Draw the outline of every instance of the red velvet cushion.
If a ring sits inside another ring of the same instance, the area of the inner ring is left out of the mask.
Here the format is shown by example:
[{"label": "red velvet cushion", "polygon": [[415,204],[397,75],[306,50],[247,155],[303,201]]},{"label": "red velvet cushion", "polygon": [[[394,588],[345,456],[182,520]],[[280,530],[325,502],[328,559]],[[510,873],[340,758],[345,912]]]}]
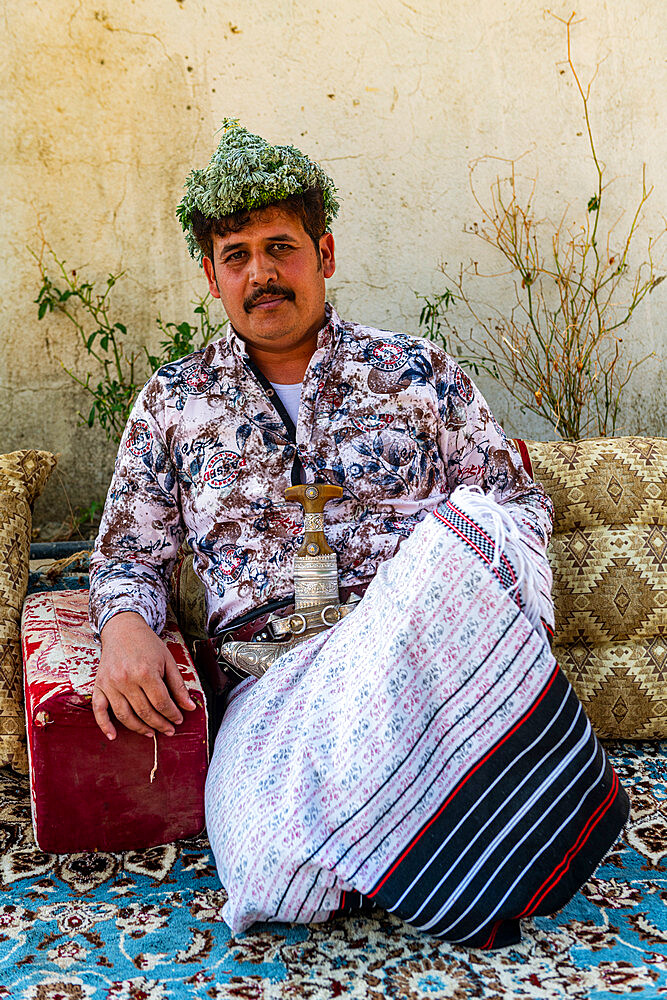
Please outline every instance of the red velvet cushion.
[{"label": "red velvet cushion", "polygon": [[207,715],[203,692],[189,653],[173,617],[169,617],[162,637],[180,668],[185,683],[198,708],[183,714],[184,720],[173,737],[157,735],[157,768],[151,782],[155,753],[155,741],[118,725],[116,741],[108,741],[97,727],[90,703],[100,650],[88,621],[88,591],[78,590],[32,594],[25,601],[22,622],[22,645],[33,820],[36,842],[43,851],[53,853],[141,849],[200,833],[204,826],[204,787],[208,758]]}]

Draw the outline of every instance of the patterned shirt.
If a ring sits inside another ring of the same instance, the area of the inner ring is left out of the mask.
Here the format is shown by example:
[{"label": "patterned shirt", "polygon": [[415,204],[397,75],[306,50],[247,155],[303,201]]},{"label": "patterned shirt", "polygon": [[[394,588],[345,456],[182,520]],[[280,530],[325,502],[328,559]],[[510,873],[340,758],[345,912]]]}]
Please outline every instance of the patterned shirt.
[{"label": "patterned shirt", "polygon": [[123,435],[91,565],[90,618],[98,633],[111,616],[122,611],[138,611],[157,633],[163,627],[171,570],[184,538],[193,549],[195,570],[204,583],[211,635],[241,613],[293,592],[293,558],[302,540],[302,510],[284,499],[285,487],[300,482],[324,481],[342,486],[345,494],[325,507],[326,538],[338,554],[340,586],[351,587],[370,581],[381,562],[391,558],[418,522],[459,484],[478,485],[506,507],[533,549],[544,552],[551,530],[552,505],[540,486],[532,481],[479,391],[452,358],[431,341],[342,321],[328,304],[326,321],[305,374],[296,428],[269,382],[250,360],[242,340],[230,325],[225,338],[158,370],[141,390]]}]

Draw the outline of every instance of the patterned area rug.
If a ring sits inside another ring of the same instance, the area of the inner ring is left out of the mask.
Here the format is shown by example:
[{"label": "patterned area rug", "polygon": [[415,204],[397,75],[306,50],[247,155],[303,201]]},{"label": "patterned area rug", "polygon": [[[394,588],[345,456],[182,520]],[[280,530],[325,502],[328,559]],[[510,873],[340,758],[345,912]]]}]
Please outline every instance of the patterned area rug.
[{"label": "patterned area rug", "polygon": [[140,852],[49,856],[36,849],[31,832],[27,779],[6,768],[0,771],[0,996],[28,1000],[161,1000],[237,998],[241,1000],[327,1000],[332,997],[409,1000],[525,997],[607,1000],[624,993],[644,999],[667,995],[667,743],[618,744],[610,747],[612,759],[632,799],[632,817],[624,835],[580,894],[557,916],[526,921],[521,945],[487,953],[440,942],[379,911],[368,916],[339,918],[325,925],[262,925],[234,938],[219,915],[224,899],[205,837]]}]

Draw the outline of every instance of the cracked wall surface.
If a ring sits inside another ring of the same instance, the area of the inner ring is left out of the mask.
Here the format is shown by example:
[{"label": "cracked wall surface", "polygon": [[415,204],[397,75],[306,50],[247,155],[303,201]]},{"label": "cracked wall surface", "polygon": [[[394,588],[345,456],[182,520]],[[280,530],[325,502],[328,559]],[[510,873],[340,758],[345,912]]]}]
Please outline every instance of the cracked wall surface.
[{"label": "cracked wall surface", "polygon": [[[67,322],[56,315],[37,322],[38,270],[30,251],[39,251],[42,234],[60,257],[91,279],[104,280],[108,271],[126,271],[114,292],[115,316],[130,328],[132,344],[154,346],[159,338],[154,318],[185,319],[194,295],[204,291],[203,276],[189,259],[174,212],[187,170],[208,160],[221,118],[231,115],[273,141],[294,142],[320,161],[336,180],[343,206],[335,228],[338,266],[329,295],[342,315],[386,328],[417,332],[420,307],[414,293],[433,294],[445,286],[439,266],[479,261],[480,270],[499,267],[470,232],[479,214],[469,188],[469,164],[480,157],[519,158],[525,176],[537,176],[536,206],[541,219],[579,218],[595,187],[580,104],[567,64],[564,29],[534,0],[420,0],[339,1],[337,5],[247,1],[157,0],[26,0],[4,5],[2,37],[3,204],[2,231],[7,260],[1,276],[0,417],[3,451],[31,446],[60,452],[59,471],[36,510],[37,522],[65,518],[69,504],[83,506],[105,494],[114,456],[102,433],[77,426],[76,413],[89,407],[62,365],[84,376],[87,356]],[[583,0],[578,12],[585,20],[573,30],[573,53],[585,81],[600,63],[591,98],[591,120],[607,173],[610,216],[624,223],[641,189],[642,164],[655,187],[637,245],[638,262],[646,235],[663,227],[667,206],[664,186],[666,53],[665,5],[657,0]],[[620,430],[665,435],[664,371],[657,358],[632,383]],[[638,307],[624,340],[634,354],[665,353],[667,281]],[[481,385],[508,431],[525,436],[550,437],[546,423],[517,411],[492,382]],[[502,281],[493,285],[491,306],[509,309],[510,291]],[[572,7],[557,3],[554,12],[567,18]],[[485,164],[489,180],[502,161]]]}]

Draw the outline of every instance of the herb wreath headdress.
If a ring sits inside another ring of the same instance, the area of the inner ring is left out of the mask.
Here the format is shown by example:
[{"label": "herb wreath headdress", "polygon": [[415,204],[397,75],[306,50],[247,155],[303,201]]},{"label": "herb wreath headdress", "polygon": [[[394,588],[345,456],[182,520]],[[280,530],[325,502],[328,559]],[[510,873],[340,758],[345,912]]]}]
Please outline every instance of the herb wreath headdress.
[{"label": "herb wreath headdress", "polygon": [[222,123],[222,138],[207,167],[190,171],[184,186],[186,193],[177,208],[176,214],[184,231],[189,252],[192,258],[202,263],[203,253],[194,236],[192,225],[192,212],[197,209],[207,218],[219,218],[243,209],[261,208],[318,186],[322,192],[327,230],[337,214],[339,206],[333,181],[320,166],[292,145],[272,145],[259,136],[251,133],[236,120],[225,118]]}]

